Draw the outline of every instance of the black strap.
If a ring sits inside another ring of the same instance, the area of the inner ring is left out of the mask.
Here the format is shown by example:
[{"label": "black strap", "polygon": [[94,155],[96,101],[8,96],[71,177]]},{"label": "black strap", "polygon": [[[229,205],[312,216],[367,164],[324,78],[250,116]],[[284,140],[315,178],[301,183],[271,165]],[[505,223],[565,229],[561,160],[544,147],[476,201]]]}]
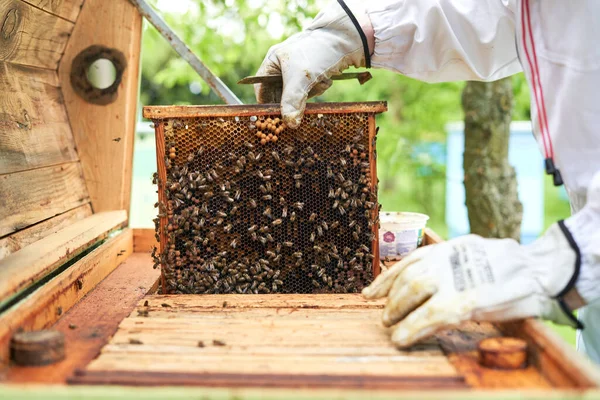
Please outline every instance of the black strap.
[{"label": "black strap", "polygon": [[362,41],[365,58],[365,64],[366,68],[371,68],[371,63],[370,54],[368,46],[368,42],[365,34],[361,27],[356,18],[348,7],[343,0],[338,0],[338,2],[343,9],[345,11],[356,28]]},{"label": "black strap", "polygon": [[571,233],[570,233],[563,220],[558,221],[558,225],[576,255],[574,272],[571,278],[563,290],[560,291],[555,297],[558,302],[560,307],[570,320],[575,324],[577,329],[581,330],[584,329],[584,325],[574,315],[565,302],[564,297],[575,285],[580,273],[581,265],[581,253],[579,248]]},{"label": "black strap", "polygon": [[554,162],[552,158],[547,158],[543,161],[545,161],[545,169],[547,174],[553,176],[553,182],[554,186],[559,186],[563,185],[563,182],[561,174],[558,168],[555,167]]}]

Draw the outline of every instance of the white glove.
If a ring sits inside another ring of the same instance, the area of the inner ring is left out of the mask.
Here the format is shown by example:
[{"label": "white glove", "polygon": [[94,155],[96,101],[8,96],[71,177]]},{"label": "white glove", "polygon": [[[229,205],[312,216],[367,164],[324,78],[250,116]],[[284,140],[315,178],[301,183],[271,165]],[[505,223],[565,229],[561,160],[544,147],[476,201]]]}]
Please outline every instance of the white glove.
[{"label": "white glove", "polygon": [[406,347],[434,333],[438,330],[468,320],[497,321],[539,316],[560,323],[574,323],[553,297],[565,289],[575,273],[576,254],[558,224],[553,224],[544,235],[531,245],[522,246],[512,239],[485,239],[476,235],[470,235],[418,249],[377,277],[371,285],[363,290],[363,296],[372,299],[389,296],[383,314],[383,324],[388,327],[398,323],[392,334],[392,341],[400,347]]},{"label": "white glove", "polygon": [[[332,85],[331,76],[339,74],[350,66],[361,67],[366,66],[365,48],[358,30],[347,13],[338,2],[334,1],[320,12],[305,31],[292,36],[285,41],[270,48],[256,75],[281,75],[283,79],[283,90],[272,85],[262,84],[255,85],[255,93],[259,103],[279,101],[278,97],[281,96],[281,110],[283,119],[287,126],[294,128],[298,126],[302,119],[307,99],[321,94]],[[360,26],[373,30],[364,11],[364,7],[358,2],[352,6],[352,11]],[[370,42],[374,42],[372,31],[369,35]]]}]

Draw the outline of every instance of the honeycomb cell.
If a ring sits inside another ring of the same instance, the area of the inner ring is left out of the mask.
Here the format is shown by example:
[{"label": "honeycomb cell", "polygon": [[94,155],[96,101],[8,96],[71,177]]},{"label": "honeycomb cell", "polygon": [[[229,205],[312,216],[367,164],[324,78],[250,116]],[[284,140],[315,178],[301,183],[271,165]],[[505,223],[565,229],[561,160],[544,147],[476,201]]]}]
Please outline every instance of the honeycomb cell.
[{"label": "honeycomb cell", "polygon": [[167,219],[155,219],[158,238],[162,232],[166,239],[154,256],[161,268],[164,279],[163,293],[341,293],[358,292],[372,281],[375,264],[378,260],[374,251],[378,221],[378,207],[374,169],[375,161],[375,131],[369,129],[369,112],[306,115],[299,129],[291,130],[285,126],[278,115],[172,118],[153,121],[164,126],[164,155],[157,160],[166,166],[166,176],[160,178],[164,184],[165,201],[159,205],[159,213]]}]

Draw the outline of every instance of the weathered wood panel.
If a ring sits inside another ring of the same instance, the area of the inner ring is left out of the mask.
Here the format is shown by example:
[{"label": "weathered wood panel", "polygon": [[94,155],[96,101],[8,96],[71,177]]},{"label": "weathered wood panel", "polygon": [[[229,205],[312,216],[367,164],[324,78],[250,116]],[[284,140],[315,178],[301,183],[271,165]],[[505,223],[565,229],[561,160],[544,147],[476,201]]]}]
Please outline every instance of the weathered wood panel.
[{"label": "weathered wood panel", "polygon": [[83,179],[81,167],[78,161],[59,165],[8,174],[0,175],[0,237],[4,236],[74,208],[89,203],[87,188]]},{"label": "weathered wood panel", "polygon": [[49,235],[57,232],[77,221],[84,219],[92,214],[91,206],[88,204],[76,208],[39,223],[0,239],[0,261],[11,254]]},{"label": "weathered wood panel", "polygon": [[[59,75],[68,114],[94,211],[129,210],[132,173],[133,144],[136,120],[142,19],[136,8],[127,0],[86,0],[77,21],[59,68]],[[127,62],[115,101],[106,105],[96,105],[85,101],[74,92],[70,81],[71,66],[74,58],[82,51],[92,45],[100,45],[115,49],[123,53]]]},{"label": "weathered wood panel", "polygon": [[33,330],[48,328],[76,303],[81,299],[131,254],[133,246],[132,232],[129,228],[118,235],[108,240],[101,246],[91,252],[2,315],[2,324],[0,324],[0,362],[6,362],[9,356],[8,347],[11,335],[18,329]]},{"label": "weathered wood panel", "polygon": [[134,253],[128,258],[113,272],[102,281],[78,303],[58,320],[53,328],[64,333],[68,349],[65,360],[59,364],[40,367],[12,367],[8,372],[6,377],[8,382],[13,383],[21,382],[50,383],[64,383],[68,377],[72,375],[76,369],[82,368],[99,354],[102,347],[116,331],[121,320],[127,316],[158,278],[159,272],[151,268],[151,263],[149,254]]},{"label": "weathered wood panel", "polygon": [[31,4],[51,14],[59,16],[72,22],[76,22],[79,13],[84,0],[21,0],[27,3]]},{"label": "weathered wood panel", "polygon": [[74,223],[54,234],[42,239],[31,246],[25,248],[0,261],[0,302],[17,293],[50,273],[58,266],[62,264],[99,240],[106,238],[111,231],[124,225],[127,220],[126,212],[122,210],[95,214],[83,220]]},{"label": "weathered wood panel", "polygon": [[0,61],[9,61],[17,64],[34,66],[43,68],[56,69],[61,58],[74,25],[73,23],[43,11],[31,5],[19,0],[0,0]]},{"label": "weathered wood panel", "polygon": [[42,69],[0,62],[0,174],[15,172],[78,160],[74,145],[74,141],[65,108],[56,72]]}]

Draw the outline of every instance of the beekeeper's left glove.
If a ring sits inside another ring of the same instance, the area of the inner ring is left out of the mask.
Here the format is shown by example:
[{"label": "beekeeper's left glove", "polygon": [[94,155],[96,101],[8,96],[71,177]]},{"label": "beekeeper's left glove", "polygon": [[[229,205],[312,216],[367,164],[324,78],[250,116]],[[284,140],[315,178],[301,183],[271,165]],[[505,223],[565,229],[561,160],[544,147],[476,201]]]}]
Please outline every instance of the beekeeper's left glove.
[{"label": "beekeeper's left glove", "polygon": [[406,347],[434,333],[438,330],[467,320],[498,321],[532,317],[541,317],[558,323],[575,325],[577,321],[565,306],[561,306],[555,297],[572,288],[577,277],[576,252],[570,242],[570,235],[565,225],[561,223],[552,225],[545,234],[531,245],[523,246],[510,239],[485,239],[476,235],[470,235],[418,249],[377,277],[371,285],[363,290],[363,295],[370,299],[388,297],[383,316],[383,324],[388,327],[397,324],[393,331],[392,340],[398,347]]}]

